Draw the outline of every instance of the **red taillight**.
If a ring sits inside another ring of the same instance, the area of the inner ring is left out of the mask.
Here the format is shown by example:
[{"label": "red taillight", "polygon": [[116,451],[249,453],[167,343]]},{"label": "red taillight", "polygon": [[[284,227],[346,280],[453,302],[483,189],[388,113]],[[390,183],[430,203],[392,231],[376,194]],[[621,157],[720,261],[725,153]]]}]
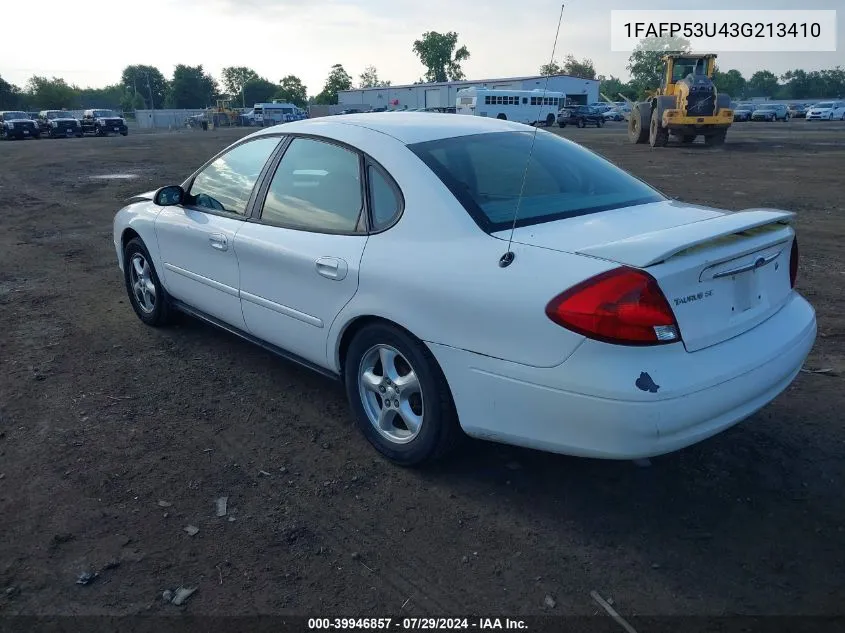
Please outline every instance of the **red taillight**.
[{"label": "red taillight", "polygon": [[675,317],[666,299],[654,278],[646,272],[625,267],[621,267],[600,274],[576,285],[550,301],[546,308],[546,314],[553,321],[566,328],[593,339],[624,345],[655,345],[680,341],[680,335]]},{"label": "red taillight", "polygon": [[794,288],[796,283],[799,261],[799,253],[797,235],[793,240],[790,258],[790,279],[791,287]]}]

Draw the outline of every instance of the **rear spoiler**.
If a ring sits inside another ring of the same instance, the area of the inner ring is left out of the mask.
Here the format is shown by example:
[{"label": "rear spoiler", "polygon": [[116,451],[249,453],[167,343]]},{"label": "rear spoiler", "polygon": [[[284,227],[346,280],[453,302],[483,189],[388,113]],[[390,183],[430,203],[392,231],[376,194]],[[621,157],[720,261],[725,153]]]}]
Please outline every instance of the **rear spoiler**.
[{"label": "rear spoiler", "polygon": [[735,212],[728,212],[722,215],[692,223],[657,231],[642,234],[626,239],[593,245],[579,249],[578,254],[607,259],[638,268],[644,268],[664,261],[682,252],[729,237],[749,232],[768,232],[791,224],[795,216],[793,212],[771,209],[754,208]]}]

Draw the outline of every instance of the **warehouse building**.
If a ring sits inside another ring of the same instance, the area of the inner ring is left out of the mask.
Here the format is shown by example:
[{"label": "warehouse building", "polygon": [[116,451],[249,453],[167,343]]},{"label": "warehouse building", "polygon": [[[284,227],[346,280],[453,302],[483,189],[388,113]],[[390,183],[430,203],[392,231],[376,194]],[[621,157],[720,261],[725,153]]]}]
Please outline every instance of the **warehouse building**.
[{"label": "warehouse building", "polygon": [[519,77],[512,78],[456,81],[438,83],[416,84],[339,91],[338,96],[338,104],[347,108],[364,109],[411,109],[456,106],[457,91],[469,87],[484,87],[492,89],[523,90],[544,90],[565,93],[571,102],[585,104],[599,101],[599,81],[585,79],[568,75],[554,75],[549,77],[541,76]]}]

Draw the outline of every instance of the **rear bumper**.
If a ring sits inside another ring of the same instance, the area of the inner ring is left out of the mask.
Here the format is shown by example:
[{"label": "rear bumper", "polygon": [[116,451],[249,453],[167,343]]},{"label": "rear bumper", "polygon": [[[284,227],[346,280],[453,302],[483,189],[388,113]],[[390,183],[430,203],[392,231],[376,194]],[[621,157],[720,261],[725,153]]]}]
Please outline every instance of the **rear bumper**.
[{"label": "rear bumper", "polygon": [[[450,385],[464,431],[476,437],[560,453],[597,458],[628,459],[654,456],[682,449],[731,427],[769,403],[793,381],[816,340],[816,322],[813,308],[796,292],[776,315],[741,336],[690,354],[680,344],[646,349],[621,347],[587,340],[560,366],[548,369],[534,368],[433,344],[431,348],[440,363]],[[640,390],[635,383],[645,371],[659,387],[657,394]]]}]

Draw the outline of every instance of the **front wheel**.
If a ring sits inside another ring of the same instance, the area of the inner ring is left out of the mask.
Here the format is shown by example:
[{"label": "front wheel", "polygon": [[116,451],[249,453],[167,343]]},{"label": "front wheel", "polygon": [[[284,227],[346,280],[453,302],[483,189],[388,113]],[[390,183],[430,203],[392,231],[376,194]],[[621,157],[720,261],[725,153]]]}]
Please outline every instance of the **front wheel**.
[{"label": "front wheel", "polygon": [[560,128],[565,128],[567,124],[564,122],[563,122],[558,123],[558,124]]},{"label": "front wheel", "polygon": [[126,290],[133,308],[141,321],[150,326],[159,326],[167,324],[170,320],[171,316],[169,297],[158,276],[149,253],[141,239],[136,237],[129,241],[124,250],[123,266]]},{"label": "front wheel", "polygon": [[418,465],[439,458],[454,448],[462,436],[450,389],[436,360],[423,343],[399,328],[386,323],[376,323],[364,327],[354,337],[345,356],[344,375],[347,396],[359,427],[370,443],[383,455],[395,463],[406,466]]}]

